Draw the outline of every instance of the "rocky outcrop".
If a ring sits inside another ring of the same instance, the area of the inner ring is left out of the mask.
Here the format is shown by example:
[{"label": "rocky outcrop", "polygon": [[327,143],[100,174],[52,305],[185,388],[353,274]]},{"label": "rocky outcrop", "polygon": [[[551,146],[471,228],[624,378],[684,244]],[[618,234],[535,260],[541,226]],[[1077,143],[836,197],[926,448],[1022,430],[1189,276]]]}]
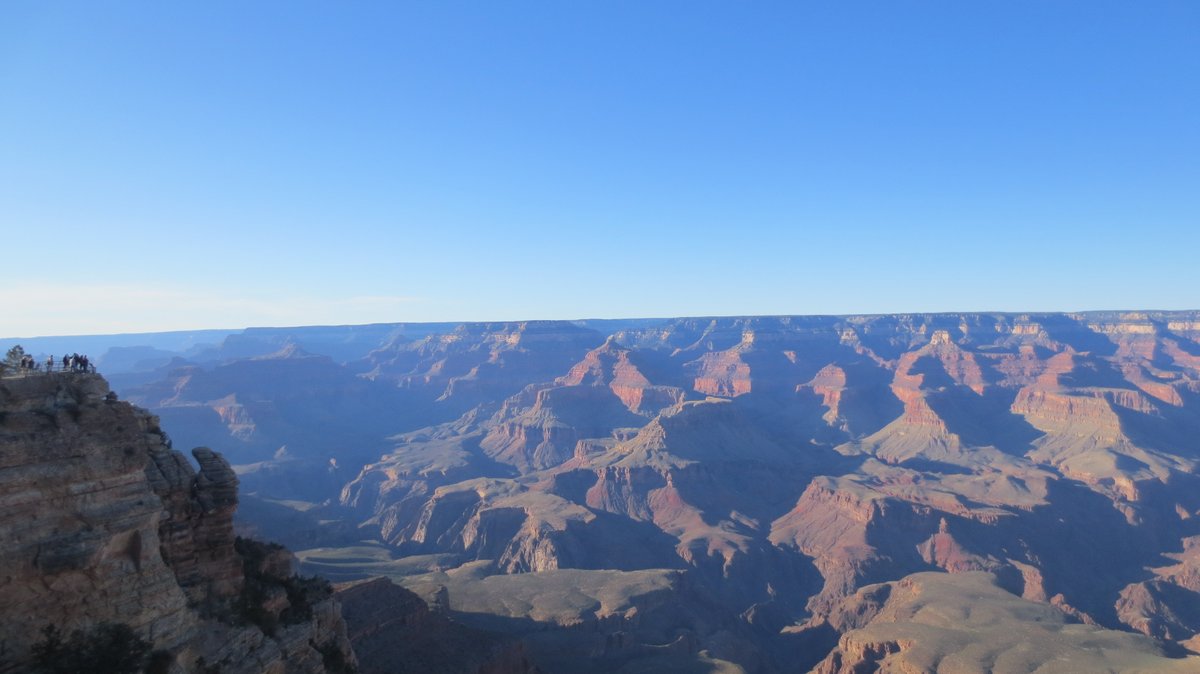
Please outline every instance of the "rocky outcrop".
[{"label": "rocky outcrop", "polygon": [[2,632],[13,661],[22,662],[45,624],[69,627],[111,622],[128,624],[169,649],[183,646],[197,628],[199,616],[189,608],[189,599],[172,568],[163,560],[159,525],[165,508],[146,476],[154,453],[168,454],[182,476],[192,471],[183,457],[170,451],[153,418],[110,398],[105,382],[97,377],[64,375],[0,380],[0,541]]},{"label": "rocky outcrop", "polygon": [[618,346],[611,337],[604,345],[591,351],[564,376],[557,381],[564,386],[597,386],[609,388],[629,411],[639,414],[651,414],[683,401],[686,395],[683,389],[673,386],[654,384],[646,373],[646,366],[638,364],[639,355],[629,349]]},{"label": "rocky outcrop", "polygon": [[1033,672],[1189,672],[1200,666],[1200,657],[1170,658],[1158,644],[1143,636],[1078,624],[1066,614],[1050,606],[1018,598],[999,588],[987,573],[953,574],[919,573],[891,583],[865,588],[846,600],[835,612],[849,630],[842,635],[836,648],[813,670],[814,674],[857,674],[868,672],[986,671],[1004,674]]},{"label": "rocky outcrop", "polygon": [[[50,624],[67,633],[106,623],[125,624],[169,658],[171,672],[193,672],[215,664],[223,673],[319,673],[332,671],[326,662],[354,663],[336,601],[306,591],[274,599],[281,612],[303,603],[306,609],[265,627],[252,618],[270,607],[247,593],[246,557],[236,549],[232,518],[237,505],[237,478],[222,456],[203,447],[193,451],[199,470],[171,446],[154,416],[116,399],[100,376],[67,373],[0,380],[0,570],[0,638],[4,643],[0,671],[22,671],[43,627]],[[290,573],[277,584],[294,582]]]},{"label": "rocky outcrop", "polygon": [[530,387],[524,392],[507,400],[490,422],[492,427],[479,444],[488,456],[522,470],[546,468],[559,465],[571,458],[580,439],[610,436],[616,428],[639,425],[645,421],[629,411],[615,393],[607,387],[589,385]]},{"label": "rocky outcrop", "polygon": [[[834,604],[863,585],[903,575],[926,568],[913,543],[934,526],[929,508],[899,501],[850,481],[820,478],[809,485],[793,509],[772,524],[771,539],[776,545],[793,546],[814,561],[824,580],[824,589],[808,601],[808,607],[813,616],[824,617],[831,611]],[[873,534],[880,531],[894,534],[902,531],[910,537],[910,545],[887,546],[886,552],[879,549],[878,536]]]},{"label": "rocky outcrop", "polygon": [[234,548],[233,515],[238,503],[238,478],[220,455],[207,448],[197,448],[192,452],[200,467],[197,473],[179,453],[168,449],[165,444],[151,450],[146,475],[154,492],[164,503],[159,529],[163,561],[171,568],[192,606],[200,607],[203,613],[215,615],[228,612],[243,588],[240,558]]},{"label": "rocky outcrop", "polygon": [[696,392],[706,395],[733,397],[749,393],[752,387],[751,371],[749,366],[735,349],[725,352],[704,354],[693,366],[694,378],[693,387]]}]

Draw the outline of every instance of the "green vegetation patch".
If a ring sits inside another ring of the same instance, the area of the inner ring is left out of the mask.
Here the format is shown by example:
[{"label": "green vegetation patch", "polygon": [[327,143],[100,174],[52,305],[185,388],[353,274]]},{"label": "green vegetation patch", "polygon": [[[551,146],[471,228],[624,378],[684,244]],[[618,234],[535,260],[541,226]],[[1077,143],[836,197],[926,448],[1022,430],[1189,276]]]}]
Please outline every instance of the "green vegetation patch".
[{"label": "green vegetation patch", "polygon": [[628,612],[652,595],[672,593],[679,575],[678,571],[661,569],[630,571],[563,569],[533,573],[491,575],[491,562],[481,560],[453,570],[403,578],[397,581],[428,600],[443,586],[449,591],[451,609],[461,613],[494,615],[509,618],[524,618],[539,622],[568,625]]},{"label": "green vegetation patch", "polygon": [[461,561],[458,555],[452,554],[420,555],[396,558],[390,548],[382,544],[364,541],[361,545],[342,547],[317,548],[295,552],[303,572],[324,576],[332,580],[342,582],[380,576],[384,576],[399,582],[403,578],[457,566]]}]

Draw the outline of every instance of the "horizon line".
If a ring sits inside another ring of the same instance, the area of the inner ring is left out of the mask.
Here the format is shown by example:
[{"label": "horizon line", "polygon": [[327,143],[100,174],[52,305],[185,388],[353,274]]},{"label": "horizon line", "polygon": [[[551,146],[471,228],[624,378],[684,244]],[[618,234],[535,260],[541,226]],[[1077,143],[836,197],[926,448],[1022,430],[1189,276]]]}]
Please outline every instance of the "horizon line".
[{"label": "horizon line", "polygon": [[255,325],[227,328],[207,328],[64,334],[52,334],[0,337],[3,341],[59,338],[106,337],[121,337],[207,333],[234,333],[255,330],[281,330],[311,328],[345,328],[412,325],[462,325],[544,323],[582,323],[604,321],[660,321],[757,318],[867,318],[891,316],[951,316],[984,315],[1001,316],[1030,315],[1159,314],[1200,314],[1200,309],[1088,309],[1086,310],[1026,311],[983,310],[973,311],[913,311],[830,314],[824,313],[798,314],[724,314],[628,317],[594,317],[567,319],[528,318],[524,319],[484,320],[383,321],[364,323],[319,323],[295,325]]}]

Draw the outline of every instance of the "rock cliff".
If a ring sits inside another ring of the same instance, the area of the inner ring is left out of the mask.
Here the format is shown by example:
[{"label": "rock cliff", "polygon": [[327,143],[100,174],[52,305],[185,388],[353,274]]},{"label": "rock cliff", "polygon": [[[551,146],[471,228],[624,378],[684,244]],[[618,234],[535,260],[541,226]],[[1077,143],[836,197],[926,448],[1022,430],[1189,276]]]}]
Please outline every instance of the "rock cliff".
[{"label": "rock cliff", "polygon": [[1167,659],[1161,646],[1144,636],[1079,624],[1050,606],[1018,598],[997,587],[989,574],[976,572],[957,574],[919,573],[891,583],[866,587],[844,601],[837,611],[850,629],[840,638],[838,646],[815,669],[813,674],[857,674],[864,672],[986,671],[1001,674],[1099,672],[1159,672],[1166,674],[1196,671],[1200,658]]},{"label": "rock cliff", "polygon": [[496,634],[464,626],[448,618],[443,607],[432,609],[415,593],[393,584],[385,578],[374,578],[364,581],[339,584],[336,596],[342,604],[351,639],[355,645],[361,674],[397,674],[435,672],[479,672],[483,674],[533,674],[539,671],[528,659],[522,643]]},{"label": "rock cliff", "polygon": [[355,662],[338,605],[320,581],[295,577],[286,554],[276,547],[235,540],[232,517],[238,502],[238,478],[220,454],[204,448],[192,450],[200,470],[171,447],[155,416],[119,400],[100,376],[62,373],[0,380],[0,642],[0,672],[27,671],[32,650],[49,624],[66,633],[87,631],[104,623],[127,625],[154,649],[162,670],[178,674],[196,672],[302,674],[344,671]]}]

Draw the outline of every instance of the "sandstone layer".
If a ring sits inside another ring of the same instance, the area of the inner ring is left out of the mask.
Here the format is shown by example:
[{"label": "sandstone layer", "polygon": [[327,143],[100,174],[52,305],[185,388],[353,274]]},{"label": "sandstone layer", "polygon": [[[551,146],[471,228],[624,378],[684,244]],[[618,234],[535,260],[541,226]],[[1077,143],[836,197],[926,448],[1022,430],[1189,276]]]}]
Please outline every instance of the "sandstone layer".
[{"label": "sandstone layer", "polygon": [[[0,380],[0,593],[0,671],[24,671],[44,627],[51,624],[66,633],[106,623],[126,624],[170,659],[172,672],[197,672],[216,665],[222,673],[324,673],[331,658],[349,666],[355,662],[336,601],[316,591],[279,595],[294,579],[286,559],[248,576],[248,566],[255,562],[236,547],[232,516],[238,502],[238,477],[220,455],[203,447],[192,451],[199,470],[171,446],[156,417],[117,399],[100,376],[63,373]],[[263,592],[249,597],[251,587]]]}]

